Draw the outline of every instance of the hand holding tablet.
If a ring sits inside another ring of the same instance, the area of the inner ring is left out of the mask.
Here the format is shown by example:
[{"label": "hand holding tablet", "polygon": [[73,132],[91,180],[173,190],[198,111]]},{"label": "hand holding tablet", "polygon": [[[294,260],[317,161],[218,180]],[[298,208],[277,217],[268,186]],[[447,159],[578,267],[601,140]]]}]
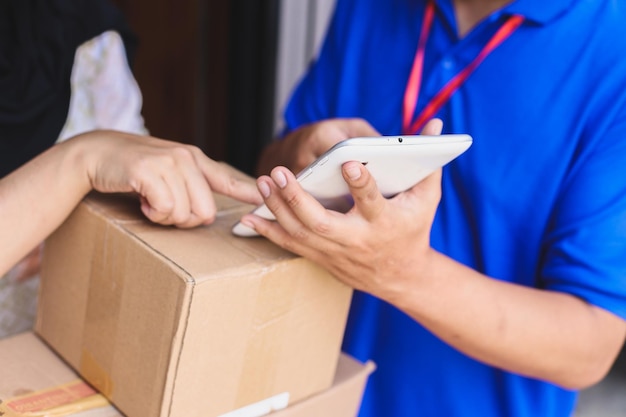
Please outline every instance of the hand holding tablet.
[{"label": "hand holding tablet", "polygon": [[[350,209],[352,202],[348,187],[341,173],[341,166],[348,161],[361,161],[375,179],[382,196],[391,197],[412,187],[437,169],[443,166],[467,150],[472,145],[472,137],[464,134],[445,135],[427,136],[423,135],[405,136],[364,137],[347,139],[335,145],[297,175],[298,180],[304,189],[317,199],[322,205],[329,209],[344,212]],[[258,236],[254,230],[238,222],[231,231],[237,236]],[[264,204],[255,209],[252,213],[269,220],[274,220],[274,216]]]}]

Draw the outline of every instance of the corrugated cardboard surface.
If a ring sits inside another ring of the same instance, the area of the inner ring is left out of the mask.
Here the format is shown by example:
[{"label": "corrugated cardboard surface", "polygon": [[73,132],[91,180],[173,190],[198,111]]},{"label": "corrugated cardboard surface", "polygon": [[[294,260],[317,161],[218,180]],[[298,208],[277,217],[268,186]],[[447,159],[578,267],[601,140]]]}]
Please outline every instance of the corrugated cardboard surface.
[{"label": "corrugated cardboard surface", "polygon": [[[0,367],[3,376],[0,380],[0,398],[3,415],[15,417],[38,415],[53,415],[58,417],[69,415],[76,417],[121,417],[120,413],[109,404],[92,408],[93,403],[86,396],[81,399],[70,401],[69,395],[63,396],[60,387],[84,385],[77,375],[35,335],[31,333],[25,333],[9,338],[0,340]],[[56,404],[56,413],[51,414],[23,411],[19,411],[23,409],[34,410],[38,409],[49,410],[48,406]]]},{"label": "corrugated cardboard surface", "polygon": [[46,242],[36,331],[76,369],[130,417],[177,416],[216,416],[287,391],[291,404],[329,387],[334,374],[352,291],[314,264],[284,251],[262,238],[240,238],[232,236],[229,229],[249,207],[221,197],[218,201],[221,210],[212,226],[185,230],[149,224],[138,211],[136,202],[123,197],[92,195],[78,207],[68,221]]},{"label": "corrugated cardboard surface", "polygon": [[308,399],[295,404],[283,410],[272,413],[270,417],[354,417],[358,415],[363,394],[369,376],[375,369],[374,362],[361,363],[346,354],[342,354],[339,360],[334,380],[331,388],[320,393]]},{"label": "corrugated cardboard surface", "polygon": [[[29,332],[0,341],[0,364],[4,377],[0,379],[0,400],[6,405],[14,399],[28,397],[32,399],[31,403],[38,401],[42,393],[50,392],[69,383],[82,382],[72,370],[34,334]],[[362,364],[345,354],[341,354],[331,388],[301,401],[283,410],[272,413],[271,417],[353,417],[357,415],[367,378],[375,368],[373,363]],[[89,409],[79,402],[73,404],[67,403],[65,407],[68,413],[54,413],[49,415],[79,417],[122,417],[122,414],[109,404]],[[7,414],[13,417],[24,417],[29,414],[15,413]]]}]

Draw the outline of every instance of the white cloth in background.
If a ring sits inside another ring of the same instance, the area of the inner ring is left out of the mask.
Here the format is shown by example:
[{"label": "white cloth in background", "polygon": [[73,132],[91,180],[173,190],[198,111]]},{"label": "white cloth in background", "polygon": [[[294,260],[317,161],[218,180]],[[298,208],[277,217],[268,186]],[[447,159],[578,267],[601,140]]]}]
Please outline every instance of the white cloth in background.
[{"label": "white cloth in background", "polygon": [[142,97],[139,87],[128,65],[123,42],[118,32],[108,31],[78,47],[71,77],[72,93],[67,121],[60,135],[59,140],[64,140],[77,134],[96,129],[109,129],[141,134],[147,133],[141,113]]}]

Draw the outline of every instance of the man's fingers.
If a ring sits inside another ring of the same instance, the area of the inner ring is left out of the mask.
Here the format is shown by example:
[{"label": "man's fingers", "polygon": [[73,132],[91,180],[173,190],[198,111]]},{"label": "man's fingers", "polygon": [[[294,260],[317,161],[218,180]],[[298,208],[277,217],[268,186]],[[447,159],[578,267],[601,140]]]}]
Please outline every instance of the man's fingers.
[{"label": "man's fingers", "polygon": [[375,130],[366,120],[359,118],[338,118],[336,119],[331,119],[314,124],[315,128],[315,132],[312,151],[315,157],[321,155],[338,142],[349,138],[360,137],[369,137],[380,136],[380,133]]},{"label": "man's fingers", "polygon": [[343,128],[349,137],[369,137],[380,136],[380,133],[370,124],[366,120],[359,118],[350,118],[348,119],[338,119],[340,124]]},{"label": "man's fingers", "polygon": [[[383,210],[387,202],[380,192],[374,179],[366,168],[360,163],[356,161],[345,163],[342,169],[343,176],[350,188],[355,204],[356,210],[367,220],[374,220]],[[443,127],[443,122],[439,119],[431,119],[424,127],[421,134],[426,135],[440,135]],[[434,186],[441,181],[441,170],[438,170],[422,181],[421,185],[417,186],[416,191],[421,189],[432,190]]]},{"label": "man's fingers", "polygon": [[421,132],[422,135],[440,135],[442,131],[443,127],[443,123],[441,119],[430,119],[423,128]]},{"label": "man's fingers", "polygon": [[386,201],[378,189],[376,182],[364,165],[360,162],[356,161],[351,161],[344,164],[342,168],[342,172],[344,179],[348,185],[353,198],[356,210],[367,220],[371,220],[377,217],[384,208]]},{"label": "man's fingers", "polygon": [[[327,236],[333,229],[331,223],[333,219],[331,213],[324,208],[315,198],[303,189],[291,171],[284,167],[279,166],[273,169],[270,175],[274,185],[270,188],[271,195],[265,198],[265,202],[281,224],[291,235],[301,239],[308,239],[308,230],[312,230],[315,235]],[[271,185],[269,180],[265,185]],[[260,187],[262,183],[260,178],[259,183]]]}]

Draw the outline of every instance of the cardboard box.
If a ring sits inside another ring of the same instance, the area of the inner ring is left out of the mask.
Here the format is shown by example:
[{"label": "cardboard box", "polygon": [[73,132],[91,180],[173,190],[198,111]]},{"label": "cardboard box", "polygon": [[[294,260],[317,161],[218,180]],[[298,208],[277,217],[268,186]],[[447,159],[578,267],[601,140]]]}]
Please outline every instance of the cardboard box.
[{"label": "cardboard box", "polygon": [[51,416],[58,417],[70,415],[74,417],[123,417],[120,413],[101,395],[77,376],[74,372],[33,333],[24,333],[0,341],[0,367],[4,376],[0,380],[0,415],[7,417],[38,416]]},{"label": "cardboard box", "polygon": [[95,194],[88,197],[46,243],[43,264],[36,332],[75,369],[129,417],[214,417],[260,402],[273,402],[276,409],[297,402],[329,387],[333,380],[352,291],[315,264],[282,250],[263,238],[239,238],[231,234],[230,228],[249,207],[225,198],[218,198],[219,214],[212,226],[185,230],[151,224],[141,215],[136,201],[122,196],[104,196]]},{"label": "cardboard box", "polygon": [[283,410],[272,413],[269,417],[356,417],[359,411],[364,390],[369,376],[375,369],[375,364],[370,361],[363,364],[346,354],[342,353],[339,360],[334,380],[331,388],[303,401],[297,403]]},{"label": "cardboard box", "polygon": [[[45,416],[64,417],[124,417],[105,398],[93,390],[33,333],[25,333],[0,341],[0,368],[5,376],[0,381],[0,413],[7,417]],[[357,415],[365,385],[368,377],[375,367],[371,362],[363,364],[341,353],[332,386],[323,392],[301,401],[285,409],[272,413],[270,417],[353,417]]]}]

